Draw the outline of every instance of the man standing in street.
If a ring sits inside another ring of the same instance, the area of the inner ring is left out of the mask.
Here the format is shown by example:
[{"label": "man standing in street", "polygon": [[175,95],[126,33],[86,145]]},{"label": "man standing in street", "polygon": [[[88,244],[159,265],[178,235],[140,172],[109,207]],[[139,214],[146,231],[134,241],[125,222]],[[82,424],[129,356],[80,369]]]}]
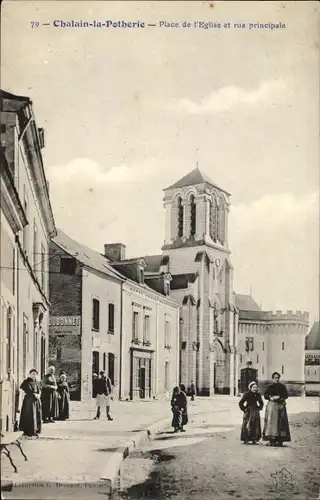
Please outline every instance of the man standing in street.
[{"label": "man standing in street", "polygon": [[195,400],[196,390],[195,385],[193,381],[194,380],[191,380],[190,393],[191,397],[191,401],[194,401]]},{"label": "man standing in street", "polygon": [[96,387],[97,393],[96,399],[97,411],[96,417],[94,419],[100,419],[101,409],[106,409],[106,415],[108,420],[113,420],[110,414],[110,402],[112,398],[112,386],[110,378],[106,376],[105,372],[101,370],[100,374],[100,378],[98,379]]}]

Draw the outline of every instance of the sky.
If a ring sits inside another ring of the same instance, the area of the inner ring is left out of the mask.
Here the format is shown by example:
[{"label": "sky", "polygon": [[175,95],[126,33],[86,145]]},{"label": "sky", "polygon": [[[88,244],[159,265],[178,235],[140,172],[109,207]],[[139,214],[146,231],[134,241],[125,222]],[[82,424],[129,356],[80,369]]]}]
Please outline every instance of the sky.
[{"label": "sky", "polygon": [[[201,170],[232,195],[229,225],[229,239],[234,269],[234,288],[237,293],[250,293],[264,309],[308,310],[312,319],[319,316],[319,9],[318,2],[162,2],[52,1],[3,0],[2,10],[1,88],[32,98],[37,124],[46,130],[46,147],[43,154],[56,225],[78,241],[103,253],[103,243],[122,242],[126,244],[128,257],[160,253],[164,238],[163,189],[195,168],[197,160]],[[94,28],[56,28],[51,25],[54,20],[101,21],[109,20],[142,21],[158,26],[142,29]],[[159,21],[178,22],[210,21],[221,24],[222,28],[159,28]],[[249,23],[282,23],[287,27],[279,29],[248,28]],[[245,24],[246,28],[234,28],[233,23]]]}]

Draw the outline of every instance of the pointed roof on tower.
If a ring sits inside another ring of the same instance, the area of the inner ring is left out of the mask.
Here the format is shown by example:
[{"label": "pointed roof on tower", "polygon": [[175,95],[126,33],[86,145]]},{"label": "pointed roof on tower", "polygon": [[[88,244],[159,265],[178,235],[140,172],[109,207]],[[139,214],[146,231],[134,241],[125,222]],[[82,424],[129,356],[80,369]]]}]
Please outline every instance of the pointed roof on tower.
[{"label": "pointed roof on tower", "polygon": [[197,168],[196,168],[176,182],[170,186],[164,189],[164,191],[170,189],[174,189],[188,186],[193,185],[206,183],[212,186],[217,188],[225,193],[229,195],[229,193],[221,188],[216,184],[205,174],[201,172],[197,165]]}]

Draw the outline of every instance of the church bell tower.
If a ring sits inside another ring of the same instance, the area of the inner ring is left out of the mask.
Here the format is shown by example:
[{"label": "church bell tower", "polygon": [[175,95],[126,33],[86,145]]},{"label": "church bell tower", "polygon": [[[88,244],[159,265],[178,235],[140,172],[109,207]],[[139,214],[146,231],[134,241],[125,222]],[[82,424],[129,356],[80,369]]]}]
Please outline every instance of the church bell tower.
[{"label": "church bell tower", "polygon": [[230,202],[230,194],[217,185],[197,168],[164,190],[165,227],[165,239],[162,251],[169,261],[169,271],[172,275],[171,294],[181,305],[180,330],[180,382],[189,387],[192,381],[196,384],[199,394],[207,395],[216,393],[235,394],[237,385],[236,347],[237,341],[237,327],[236,312],[233,302],[233,270],[230,259],[230,251],[228,243],[228,218]]}]

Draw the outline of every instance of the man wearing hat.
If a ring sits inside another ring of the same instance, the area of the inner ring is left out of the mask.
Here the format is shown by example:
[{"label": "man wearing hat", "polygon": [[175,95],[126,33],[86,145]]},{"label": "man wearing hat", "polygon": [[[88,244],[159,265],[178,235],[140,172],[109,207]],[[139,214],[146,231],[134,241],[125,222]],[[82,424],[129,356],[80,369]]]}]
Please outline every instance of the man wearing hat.
[{"label": "man wearing hat", "polygon": [[97,381],[96,389],[97,393],[96,399],[97,411],[96,417],[94,419],[100,419],[101,409],[106,408],[106,415],[108,420],[113,420],[110,414],[110,402],[112,398],[112,386],[110,378],[106,376],[105,371],[100,371],[100,377]]}]

